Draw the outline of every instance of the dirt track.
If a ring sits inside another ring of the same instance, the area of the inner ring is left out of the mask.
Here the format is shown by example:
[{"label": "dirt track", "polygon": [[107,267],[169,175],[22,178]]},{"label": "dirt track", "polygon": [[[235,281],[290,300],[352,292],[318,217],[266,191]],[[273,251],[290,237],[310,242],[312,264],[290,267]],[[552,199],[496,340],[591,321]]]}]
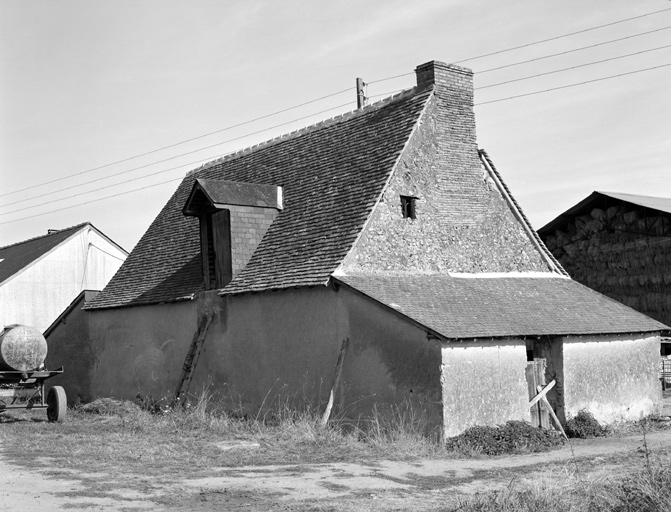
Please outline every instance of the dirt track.
[{"label": "dirt track", "polygon": [[[350,463],[226,468],[214,470],[212,476],[204,479],[185,479],[165,486],[159,494],[143,495],[129,489],[128,482],[144,478],[140,475],[125,475],[123,480],[115,480],[107,475],[90,475],[71,472],[67,479],[61,474],[56,478],[9,463],[4,457],[0,457],[0,503],[11,504],[14,509],[28,508],[49,511],[77,508],[108,511],[149,510],[304,510],[313,504],[347,500],[359,500],[363,509],[405,508],[413,510],[444,504],[447,497],[504,488],[515,478],[522,482],[534,467],[540,468],[552,463],[564,464],[571,471],[578,460],[603,459],[618,454],[630,454],[640,458],[644,455],[643,435],[628,437],[575,441],[570,446],[548,453],[480,460],[451,460],[407,462],[380,461],[372,464],[354,464]],[[671,447],[671,430],[646,435],[647,448],[653,452]],[[101,483],[114,491],[91,496],[90,488],[94,482],[97,488]],[[0,453],[4,453],[6,447],[0,445]]]}]

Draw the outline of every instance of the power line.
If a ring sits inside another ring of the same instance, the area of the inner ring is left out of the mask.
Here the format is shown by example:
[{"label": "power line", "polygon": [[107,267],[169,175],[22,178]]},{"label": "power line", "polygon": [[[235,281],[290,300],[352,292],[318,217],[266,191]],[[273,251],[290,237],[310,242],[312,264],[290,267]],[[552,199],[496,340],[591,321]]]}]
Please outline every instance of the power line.
[{"label": "power line", "polygon": [[[548,42],[587,32],[637,19],[657,14],[671,10],[671,7],[637,16],[624,19],[574,32],[564,34],[541,40],[488,53],[460,60],[452,63],[457,64],[499,54]],[[390,80],[412,75],[415,73],[411,72],[375,80],[367,83],[368,85]]]},{"label": "power line", "polygon": [[661,65],[643,69],[609,76],[600,78],[567,85],[518,95],[498,99],[474,104],[474,106],[478,106],[493,103],[529,96],[568,88],[586,84],[634,74],[661,68],[671,66],[671,63]]},{"label": "power line", "polygon": [[586,29],[557,36],[513,47],[461,60],[462,61],[456,61],[455,64],[461,63],[482,58],[507,52],[547,42],[583,33],[602,28],[645,17],[671,10],[671,8],[664,9],[637,16],[593,27]]},{"label": "power line", "polygon": [[[479,103],[475,104],[475,106],[498,102],[539,94],[586,84],[610,79],[639,73],[670,66],[670,63],[657,66],[596,79],[543,90]],[[184,179],[181,177],[122,192],[108,196],[49,211],[9,221],[0,222],[0,225],[8,224],[57,212],[77,207],[135,192],[176,181]]]},{"label": "power line", "polygon": [[[143,165],[78,184],[17,201],[0,206],[0,208],[33,200],[43,197],[100,181],[125,174],[161,163],[173,160],[180,157],[189,155],[254,135],[280,127],[349,105],[351,101],[343,104],[282,123],[250,133],[191,151],[173,156],[165,159]],[[89,191],[46,202],[41,204],[50,204],[59,201],[120,185],[173,170],[200,162],[202,159],[195,162],[191,162],[167,169],[128,180],[115,184],[102,187]],[[0,216],[18,212],[32,207],[24,207],[0,214]]]},{"label": "power line", "polygon": [[182,180],[184,178],[180,177],[139,188],[126,191],[101,198],[94,199],[89,201],[41,213],[21,218],[3,222],[0,222],[0,225],[8,224],[53,213],[77,207],[112,198],[150,188],[176,181]]},{"label": "power line", "polygon": [[567,54],[613,43],[657,32],[670,29],[671,26],[667,26],[661,28],[612,40],[578,48],[535,58],[510,64],[488,69],[479,71],[476,73],[480,74],[516,66],[553,57]]},{"label": "power line", "polygon": [[319,98],[290,107],[240,123],[178,142],[120,160],[58,178],[6,193],[0,194],[0,197],[10,195],[32,189],[98,170],[102,169],[161,151],[181,145],[242,126],[283,113],[310,104],[350,91],[350,88],[323,96]]},{"label": "power line", "polygon": [[615,57],[604,59],[557,70],[547,72],[520,78],[509,80],[488,85],[475,88],[475,90],[479,90],[497,86],[526,80],[538,77],[557,73],[606,62],[633,56],[658,50],[671,47],[671,45],[668,45],[659,47]]},{"label": "power line", "polygon": [[[53,183],[77,176],[106,168],[181,145],[258,121],[264,119],[350,91],[350,87],[309,101],[237,124],[194,137],[110,163],[30,186],[1,194],[0,197],[10,195]],[[671,10],[671,7],[649,13],[616,21],[582,30],[497,51],[461,60],[454,63],[460,63],[507,52],[582,33],[665,12]],[[368,85],[415,74],[411,72],[369,82]],[[482,73],[530,62],[537,59],[478,72]],[[556,54],[541,58],[547,58],[562,54]],[[628,37],[636,37],[650,32]],[[8,206],[19,202],[15,202],[2,206]],[[94,182],[90,181],[78,186]],[[51,193],[56,193],[66,189],[64,189]],[[34,197],[43,197],[47,194]],[[610,42],[623,40],[619,39]],[[378,97],[383,95],[374,95]],[[578,51],[579,49],[570,51]],[[580,48],[585,49],[590,47]]]}]

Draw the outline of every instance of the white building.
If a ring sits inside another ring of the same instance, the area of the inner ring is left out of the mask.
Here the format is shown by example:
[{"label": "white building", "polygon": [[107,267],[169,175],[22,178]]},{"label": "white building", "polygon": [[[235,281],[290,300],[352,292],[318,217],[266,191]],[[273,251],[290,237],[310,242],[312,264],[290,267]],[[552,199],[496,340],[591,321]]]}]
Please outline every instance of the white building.
[{"label": "white building", "polygon": [[44,331],[83,290],[102,290],[125,260],[128,253],[88,222],[62,230],[51,230],[45,235],[0,248],[0,325],[22,324],[32,326]]}]

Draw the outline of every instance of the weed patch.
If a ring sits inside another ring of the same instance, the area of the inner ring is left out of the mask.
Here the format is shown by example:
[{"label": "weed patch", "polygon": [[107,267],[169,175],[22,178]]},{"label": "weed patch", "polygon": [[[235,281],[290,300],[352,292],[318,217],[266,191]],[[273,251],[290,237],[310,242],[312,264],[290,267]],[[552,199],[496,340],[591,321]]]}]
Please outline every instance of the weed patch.
[{"label": "weed patch", "polygon": [[448,439],[445,444],[445,449],[468,455],[480,454],[486,455],[520,454],[547,451],[564,443],[563,439],[559,433],[535,427],[524,421],[510,421],[497,427],[483,426],[471,427],[461,434]]},{"label": "weed patch", "polygon": [[574,438],[587,438],[602,437],[608,435],[609,432],[607,428],[602,426],[588,410],[580,410],[577,415],[569,419],[566,424],[565,431],[568,436]]}]

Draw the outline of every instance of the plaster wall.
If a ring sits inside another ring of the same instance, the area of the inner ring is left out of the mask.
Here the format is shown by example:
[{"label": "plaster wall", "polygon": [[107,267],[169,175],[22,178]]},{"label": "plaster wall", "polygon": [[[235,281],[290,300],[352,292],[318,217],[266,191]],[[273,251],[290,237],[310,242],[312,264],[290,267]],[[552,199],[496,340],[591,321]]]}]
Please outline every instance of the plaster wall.
[{"label": "plaster wall", "polygon": [[117,271],[125,259],[126,254],[90,228],[80,231],[34,264],[18,274],[0,287],[0,324],[7,325],[17,323],[28,325],[44,331],[77,296],[83,289],[102,289]]},{"label": "plaster wall", "polygon": [[90,315],[82,309],[86,300],[90,300],[99,292],[84,292],[68,314],[63,317],[57,325],[51,326],[49,334],[45,334],[48,346],[48,352],[45,363],[47,368],[51,370],[63,367],[64,373],[50,379],[47,383],[47,388],[56,385],[64,387],[69,405],[80,403],[85,403],[91,400],[91,385],[94,356],[90,334],[89,323]]},{"label": "plaster wall", "polygon": [[526,362],[526,341],[513,339],[504,341],[491,341],[450,343],[442,345],[442,373],[441,377],[443,406],[444,437],[449,437],[457,435],[467,428],[477,425],[495,426],[510,420],[530,420],[529,399],[525,374]]},{"label": "plaster wall", "polygon": [[661,388],[659,380],[659,362],[660,336],[636,337],[627,335],[613,336],[601,336],[565,337],[563,341],[564,367],[564,398],[567,418],[575,415],[582,409],[586,409],[592,413],[598,421],[605,423],[621,421],[637,420],[647,415],[661,412]]},{"label": "plaster wall", "polygon": [[374,405],[380,409],[390,408],[398,404],[417,407],[415,412],[424,414],[430,426],[439,427],[442,412],[440,402],[440,345],[427,340],[425,332],[368,299],[343,289],[320,287],[219,297],[213,292],[201,293],[197,301],[160,305],[85,312],[91,319],[91,339],[94,364],[91,373],[91,397],[104,396],[133,399],[139,392],[157,399],[174,393],[184,359],[199,318],[208,308],[214,315],[190,388],[191,394],[207,388],[228,406],[241,414],[264,414],[280,405],[287,404],[321,409],[327,401],[333,382],[336,363],[344,337],[349,339],[333,414],[354,419],[370,413]]},{"label": "plaster wall", "polygon": [[148,306],[90,311],[83,312],[89,318],[90,340],[92,355],[92,364],[89,369],[91,382],[89,396],[93,398],[100,397],[114,397],[122,399],[133,399],[140,393],[157,399],[174,394],[186,354],[196,328],[197,306],[195,301]]}]

